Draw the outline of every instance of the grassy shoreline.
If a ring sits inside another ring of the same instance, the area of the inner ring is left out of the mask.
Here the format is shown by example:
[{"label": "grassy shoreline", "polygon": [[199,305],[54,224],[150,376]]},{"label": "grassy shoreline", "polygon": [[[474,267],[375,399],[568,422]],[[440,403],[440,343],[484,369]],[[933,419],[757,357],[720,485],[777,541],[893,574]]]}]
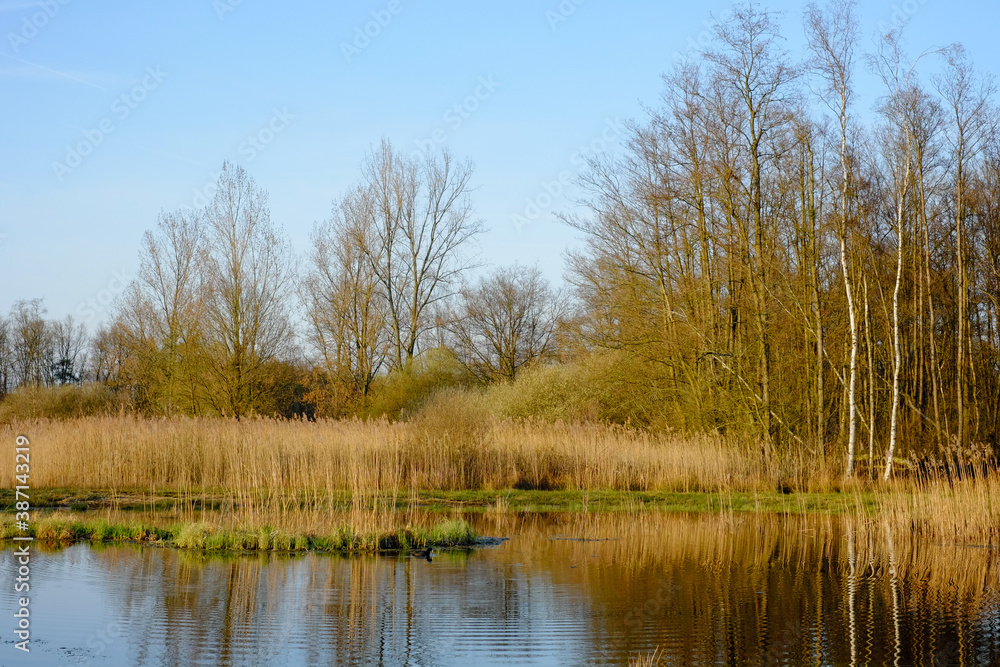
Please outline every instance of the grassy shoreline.
[{"label": "grassy shoreline", "polygon": [[[352,525],[349,520],[326,530],[275,529],[281,520],[268,515],[255,519],[235,508],[236,525],[223,526],[193,518],[206,513],[218,515],[225,493],[180,494],[169,491],[154,493],[138,491],[79,489],[36,489],[31,492],[33,516],[28,531],[19,531],[14,520],[14,490],[0,488],[0,505],[5,511],[0,520],[0,543],[21,535],[52,543],[130,543],[200,551],[243,552],[318,552],[351,554],[396,552],[420,549],[475,546],[481,538],[462,518],[443,518],[428,526],[402,525],[408,512],[418,511],[426,515],[465,513],[591,513],[595,514],[660,512],[689,514],[840,515],[863,508],[874,511],[872,494],[809,493],[805,494],[748,493],[503,490],[499,491],[423,491],[407,497],[363,498],[364,507],[353,507],[348,493],[336,496],[326,509],[359,520]],[[145,518],[149,512],[181,514],[189,518],[154,521]],[[314,516],[326,514],[309,508],[302,513]],[[99,513],[117,517],[113,519],[93,516]]]},{"label": "grassy shoreline", "polygon": [[95,543],[134,543],[200,551],[279,552],[303,552],[358,553],[393,552],[432,548],[475,546],[480,538],[463,519],[451,519],[440,521],[428,528],[408,527],[390,531],[362,531],[346,524],[338,526],[324,534],[294,530],[273,529],[269,524],[251,528],[226,528],[204,522],[176,522],[163,526],[140,520],[112,520],[56,511],[36,518],[25,531],[19,530],[12,517],[4,517],[0,522],[0,541],[9,541],[16,537],[32,537],[38,541],[68,544],[84,541]]},{"label": "grassy shoreline", "polygon": [[[467,511],[546,512],[607,512],[649,510],[698,513],[707,512],[806,514],[841,514],[861,508],[872,511],[878,507],[878,496],[870,491],[842,492],[812,492],[789,494],[777,492],[705,492],[578,490],[428,490],[405,495],[382,495],[375,499],[366,494],[361,500],[365,505],[398,510],[417,509],[431,511],[449,511],[457,508]],[[139,490],[61,489],[36,489],[31,492],[31,506],[36,509],[84,511],[113,508],[124,511],[139,510],[170,510],[182,507],[195,511],[220,509],[228,500],[224,492],[187,493],[168,490],[152,492]],[[350,511],[353,506],[350,492],[342,492],[322,501],[326,509],[334,511]],[[8,512],[14,509],[14,489],[0,489],[0,507]],[[316,496],[309,495],[307,504],[314,505]],[[307,502],[290,498],[291,505]]]}]

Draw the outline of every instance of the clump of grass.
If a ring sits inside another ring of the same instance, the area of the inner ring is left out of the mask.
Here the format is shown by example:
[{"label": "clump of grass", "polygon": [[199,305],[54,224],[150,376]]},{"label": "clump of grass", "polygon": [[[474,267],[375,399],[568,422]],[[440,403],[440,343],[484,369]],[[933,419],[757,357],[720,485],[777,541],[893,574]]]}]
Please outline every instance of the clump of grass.
[{"label": "clump of grass", "polygon": [[184,524],[176,533],[174,537],[174,544],[179,548],[186,549],[205,550],[207,539],[210,533],[208,526],[204,523]]},{"label": "clump of grass", "polygon": [[84,524],[61,515],[52,515],[36,522],[34,529],[36,539],[49,541],[72,542],[87,536],[88,532]]},{"label": "clump of grass", "polygon": [[466,521],[459,519],[452,519],[440,523],[434,526],[424,534],[418,537],[422,540],[417,546],[450,546],[465,545],[473,543],[477,537],[471,527]]},{"label": "clump of grass", "polygon": [[661,661],[665,658],[658,647],[652,654],[642,654],[635,656],[629,658],[629,667],[657,667],[658,665],[665,664]]}]

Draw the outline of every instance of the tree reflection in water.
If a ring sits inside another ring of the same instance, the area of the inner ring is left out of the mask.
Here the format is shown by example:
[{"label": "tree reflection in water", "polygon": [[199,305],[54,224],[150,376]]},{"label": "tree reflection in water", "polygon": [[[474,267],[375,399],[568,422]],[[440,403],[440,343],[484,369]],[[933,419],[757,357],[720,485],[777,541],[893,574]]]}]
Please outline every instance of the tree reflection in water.
[{"label": "tree reflection in water", "polygon": [[[436,552],[432,563],[406,554],[348,558],[325,555],[207,555],[173,550],[78,546],[42,557],[68,561],[48,574],[97,578],[105,595],[101,613],[122,625],[130,664],[487,664],[491,663],[618,664],[660,648],[660,664],[916,665],[1000,663],[996,574],[993,549],[924,543],[887,525],[835,519],[728,515],[688,516],[643,512],[616,514],[487,514],[470,516],[480,533],[512,538],[496,548]],[[6,551],[3,567],[11,568],[10,551]]]}]

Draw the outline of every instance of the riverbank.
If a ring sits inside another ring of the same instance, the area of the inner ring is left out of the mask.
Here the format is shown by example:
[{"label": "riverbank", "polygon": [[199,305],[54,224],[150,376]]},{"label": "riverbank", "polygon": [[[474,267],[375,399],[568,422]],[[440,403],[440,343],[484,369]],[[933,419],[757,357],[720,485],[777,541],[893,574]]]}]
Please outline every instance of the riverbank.
[{"label": "riverbank", "polygon": [[498,517],[551,514],[580,515],[638,515],[660,513],[713,514],[731,517],[738,514],[834,516],[874,510],[872,495],[824,494],[671,493],[592,491],[424,491],[405,497],[365,497],[356,503],[346,494],[337,494],[320,509],[295,501],[265,510],[259,502],[250,510],[230,504],[226,494],[144,493],[140,491],[61,489],[40,489],[32,492],[32,519],[27,530],[19,530],[13,517],[14,490],[0,489],[0,505],[9,513],[0,520],[0,541],[27,536],[49,543],[133,543],[203,551],[253,552],[258,551],[364,553],[403,551],[476,545],[480,538],[463,517],[486,514]]},{"label": "riverbank", "polygon": [[492,490],[466,491],[415,491],[408,494],[361,494],[355,498],[347,491],[331,495],[298,493],[281,498],[266,490],[242,497],[243,505],[226,492],[197,492],[79,489],[32,489],[30,532],[20,532],[15,525],[13,490],[0,489],[0,506],[6,513],[0,521],[0,540],[23,534],[54,541],[130,541],[206,550],[252,550],[365,552],[471,545],[479,538],[464,519],[483,516],[498,518],[537,515],[632,517],[678,514],[735,519],[739,517],[818,517],[843,518],[861,525],[893,527],[946,544],[972,544],[1000,546],[1000,520],[991,509],[1000,504],[1000,485],[992,477],[951,482],[926,482],[918,487],[902,485],[837,493],[677,492]]}]

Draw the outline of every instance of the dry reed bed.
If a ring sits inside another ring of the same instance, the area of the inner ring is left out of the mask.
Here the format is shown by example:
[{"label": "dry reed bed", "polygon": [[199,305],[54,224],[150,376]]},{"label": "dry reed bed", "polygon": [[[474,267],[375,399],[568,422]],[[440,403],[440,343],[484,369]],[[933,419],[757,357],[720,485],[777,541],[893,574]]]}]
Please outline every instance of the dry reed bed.
[{"label": "dry reed bed", "polygon": [[904,479],[885,485],[856,481],[846,484],[840,479],[839,461],[767,455],[757,443],[714,435],[678,436],[596,424],[546,423],[488,419],[470,420],[457,413],[405,422],[242,420],[174,418],[95,417],[69,421],[36,421],[0,426],[0,441],[12,442],[18,432],[31,438],[31,487],[218,494],[246,513],[273,511],[276,505],[283,516],[304,499],[312,508],[329,507],[327,500],[349,492],[356,507],[369,506],[372,511],[357,518],[365,524],[378,522],[379,498],[389,498],[384,507],[418,490],[587,489],[642,491],[772,492],[783,486],[798,491],[843,490],[858,519],[869,520],[874,496],[879,521],[948,542],[1000,544],[996,511],[1000,506],[1000,481],[995,475],[955,482],[928,478]]},{"label": "dry reed bed", "polygon": [[33,486],[91,489],[227,490],[392,492],[419,489],[443,490],[525,488],[702,491],[771,491],[780,483],[799,484],[802,489],[819,480],[836,479],[832,469],[814,469],[807,461],[785,462],[762,456],[760,448],[716,435],[676,436],[594,424],[554,424],[491,420],[440,424],[345,421],[298,422],[262,419],[237,421],[223,419],[96,417],[64,422],[37,421],[0,427],[0,437],[10,440],[19,432],[31,438]]}]

